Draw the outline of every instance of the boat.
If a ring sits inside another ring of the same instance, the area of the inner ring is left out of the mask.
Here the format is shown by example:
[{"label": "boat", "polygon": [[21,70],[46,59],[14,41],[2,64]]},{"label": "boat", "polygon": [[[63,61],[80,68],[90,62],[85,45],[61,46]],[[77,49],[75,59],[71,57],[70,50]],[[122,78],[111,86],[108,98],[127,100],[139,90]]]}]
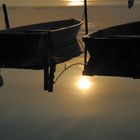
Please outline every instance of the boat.
[{"label": "boat", "polygon": [[[53,75],[55,70],[55,65],[69,60],[80,55],[82,52],[80,47],[78,43],[77,36],[81,26],[82,22],[82,21],[75,19],[67,19],[63,20],[47,22],[29,25],[11,28],[9,29],[5,29],[0,31],[0,40],[1,44],[0,49],[0,68],[7,68],[28,69],[39,70],[43,69],[44,71],[44,80],[48,79],[47,80],[47,82],[50,83],[48,80],[50,78],[49,75]],[[49,89],[45,81],[45,85],[44,89]],[[52,68],[53,72],[49,69]]]},{"label": "boat", "polygon": [[134,22],[126,23],[102,29],[95,32],[90,33],[84,36],[83,39],[85,46],[88,51],[89,55],[90,55],[87,63],[85,66],[83,74],[84,73],[85,75],[94,76],[92,75],[103,76],[127,77],[139,79],[140,77],[140,45],[139,47],[140,39],[140,21],[136,21]]}]

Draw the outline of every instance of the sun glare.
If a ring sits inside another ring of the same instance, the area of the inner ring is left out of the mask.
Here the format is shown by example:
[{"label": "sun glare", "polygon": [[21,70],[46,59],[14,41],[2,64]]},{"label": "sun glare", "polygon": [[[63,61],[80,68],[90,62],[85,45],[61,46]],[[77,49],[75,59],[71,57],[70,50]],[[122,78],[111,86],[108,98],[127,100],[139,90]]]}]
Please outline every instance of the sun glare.
[{"label": "sun glare", "polygon": [[83,90],[87,90],[90,89],[91,85],[91,82],[88,77],[84,76],[80,77],[80,78],[77,83],[79,89]]},{"label": "sun glare", "polygon": [[68,2],[70,6],[79,6],[83,5],[83,0],[69,0]]}]

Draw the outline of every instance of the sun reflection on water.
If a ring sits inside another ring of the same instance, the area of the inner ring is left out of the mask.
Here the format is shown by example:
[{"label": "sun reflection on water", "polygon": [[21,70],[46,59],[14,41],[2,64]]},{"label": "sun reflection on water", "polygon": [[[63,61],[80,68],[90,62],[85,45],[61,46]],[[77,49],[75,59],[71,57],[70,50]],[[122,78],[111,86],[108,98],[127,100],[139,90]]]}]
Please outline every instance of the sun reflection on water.
[{"label": "sun reflection on water", "polygon": [[88,76],[82,76],[82,78],[81,76],[77,82],[77,87],[81,90],[89,90],[93,84],[90,80]]}]

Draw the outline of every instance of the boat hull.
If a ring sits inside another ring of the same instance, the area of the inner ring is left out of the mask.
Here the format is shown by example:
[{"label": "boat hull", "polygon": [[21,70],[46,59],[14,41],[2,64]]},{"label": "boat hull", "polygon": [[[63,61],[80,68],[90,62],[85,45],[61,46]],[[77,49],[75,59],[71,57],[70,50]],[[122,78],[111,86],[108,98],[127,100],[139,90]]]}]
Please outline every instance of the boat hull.
[{"label": "boat hull", "polygon": [[44,64],[47,60],[50,64],[52,60],[54,64],[58,64],[71,59],[74,57],[78,56],[82,53],[77,40],[77,36],[81,26],[82,22],[74,19],[71,19],[67,20],[63,20],[45,23],[43,23],[13,28],[0,31],[0,41],[2,45],[0,47],[0,68],[13,68],[34,69],[42,69],[44,68]]},{"label": "boat hull", "polygon": [[84,41],[88,51],[90,55],[90,57],[86,66],[85,65],[84,74],[87,75],[91,75],[112,76],[129,77],[136,78],[140,78],[140,48],[139,44],[140,40],[140,30],[139,32],[140,26],[140,22],[136,22],[132,23],[115,26],[95,32],[83,37],[83,41]]}]

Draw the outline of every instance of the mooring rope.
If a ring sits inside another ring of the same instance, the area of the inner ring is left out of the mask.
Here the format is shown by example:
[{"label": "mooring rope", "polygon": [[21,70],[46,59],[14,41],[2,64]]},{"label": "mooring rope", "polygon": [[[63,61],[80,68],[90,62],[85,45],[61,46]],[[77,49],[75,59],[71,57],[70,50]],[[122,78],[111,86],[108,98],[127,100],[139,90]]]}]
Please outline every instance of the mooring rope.
[{"label": "mooring rope", "polygon": [[60,72],[60,73],[54,81],[54,85],[58,80],[61,76],[62,76],[64,72],[68,70],[70,68],[77,65],[85,65],[82,63],[73,63],[75,64],[71,64],[71,65],[67,67],[65,66],[64,70]]}]

